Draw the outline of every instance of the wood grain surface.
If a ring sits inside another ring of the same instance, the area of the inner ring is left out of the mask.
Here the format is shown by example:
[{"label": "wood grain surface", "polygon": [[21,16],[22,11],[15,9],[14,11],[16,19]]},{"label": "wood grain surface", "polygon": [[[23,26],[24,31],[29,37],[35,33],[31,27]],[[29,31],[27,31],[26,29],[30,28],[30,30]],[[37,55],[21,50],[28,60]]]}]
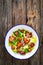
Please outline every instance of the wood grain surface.
[{"label": "wood grain surface", "polygon": [[[0,0],[0,65],[43,65],[43,0]],[[5,37],[7,33],[10,28],[16,25],[18,25],[19,24],[24,24],[32,26],[36,31],[38,35],[40,40],[39,45],[39,47],[37,51],[31,58],[23,60],[21,60],[14,58],[9,54],[5,48]]]}]

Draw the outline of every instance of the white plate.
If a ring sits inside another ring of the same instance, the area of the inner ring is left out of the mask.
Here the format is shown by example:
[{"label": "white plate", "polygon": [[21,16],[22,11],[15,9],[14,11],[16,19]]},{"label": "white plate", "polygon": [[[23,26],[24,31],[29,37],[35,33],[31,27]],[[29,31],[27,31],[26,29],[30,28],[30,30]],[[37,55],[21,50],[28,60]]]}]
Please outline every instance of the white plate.
[{"label": "white plate", "polygon": [[[39,39],[37,34],[34,30],[34,28],[33,30],[30,26],[24,25],[19,25],[12,27],[8,32],[5,38],[5,47],[10,55],[16,58],[21,59],[25,59],[29,58],[34,55],[38,48],[39,44]],[[11,49],[8,44],[8,40],[9,36],[13,33],[11,32],[15,31],[19,29],[24,29],[28,31],[32,32],[32,33],[37,39],[37,41],[33,50],[25,55],[21,55],[17,53],[14,53]]]}]

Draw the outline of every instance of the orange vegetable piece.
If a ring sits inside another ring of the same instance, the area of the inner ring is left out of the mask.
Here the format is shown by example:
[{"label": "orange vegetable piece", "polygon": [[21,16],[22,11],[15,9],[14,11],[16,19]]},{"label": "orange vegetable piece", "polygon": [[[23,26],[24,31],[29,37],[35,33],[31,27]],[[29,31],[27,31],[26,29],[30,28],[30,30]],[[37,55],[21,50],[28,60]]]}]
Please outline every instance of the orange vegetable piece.
[{"label": "orange vegetable piece", "polygon": [[35,44],[31,42],[30,47],[32,48]]},{"label": "orange vegetable piece", "polygon": [[30,52],[33,50],[30,48],[27,50]]},{"label": "orange vegetable piece", "polygon": [[18,31],[15,31],[15,35],[17,36],[18,35]]},{"label": "orange vegetable piece", "polygon": [[17,51],[17,52],[23,55],[26,54],[25,52],[20,50],[19,48]]},{"label": "orange vegetable piece", "polygon": [[13,51],[15,49],[14,45],[12,45],[11,48]]},{"label": "orange vegetable piece", "polygon": [[24,30],[25,29],[23,29],[19,31],[21,31],[23,34]]},{"label": "orange vegetable piece", "polygon": [[23,40],[24,40],[24,44],[25,42],[26,44],[30,42],[30,39],[26,39],[25,36]]},{"label": "orange vegetable piece", "polygon": [[18,36],[18,41],[21,41],[23,39],[19,37]]},{"label": "orange vegetable piece", "polygon": [[25,35],[30,38],[32,37],[32,33],[30,32],[26,32],[26,34]]},{"label": "orange vegetable piece", "polygon": [[9,38],[9,42],[11,42],[16,38],[14,36],[10,36]]},{"label": "orange vegetable piece", "polygon": [[17,48],[20,48],[22,45],[22,43],[20,42],[17,43]]}]

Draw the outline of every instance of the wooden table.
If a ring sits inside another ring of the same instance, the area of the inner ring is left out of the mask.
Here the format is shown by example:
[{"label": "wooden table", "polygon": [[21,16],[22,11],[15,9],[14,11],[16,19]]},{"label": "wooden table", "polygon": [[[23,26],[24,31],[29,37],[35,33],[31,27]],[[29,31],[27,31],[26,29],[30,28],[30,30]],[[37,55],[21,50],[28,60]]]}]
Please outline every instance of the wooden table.
[{"label": "wooden table", "polygon": [[[43,65],[43,0],[0,0],[0,65]],[[16,25],[18,25],[19,24],[24,24],[32,26],[37,32],[39,36],[40,40],[40,44],[38,49],[36,53],[30,58],[25,60],[21,60],[14,58],[6,51],[5,46],[5,42],[4,44],[6,34],[8,30],[12,27]]]}]

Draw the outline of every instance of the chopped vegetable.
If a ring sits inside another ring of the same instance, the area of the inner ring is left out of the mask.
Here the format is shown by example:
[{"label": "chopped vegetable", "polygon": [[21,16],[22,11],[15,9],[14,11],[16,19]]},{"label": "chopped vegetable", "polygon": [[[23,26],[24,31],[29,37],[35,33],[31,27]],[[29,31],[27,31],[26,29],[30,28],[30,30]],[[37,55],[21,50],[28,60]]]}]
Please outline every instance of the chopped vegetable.
[{"label": "chopped vegetable", "polygon": [[27,50],[30,52],[33,50],[30,48]]},{"label": "chopped vegetable", "polygon": [[13,52],[17,53],[17,50],[16,47],[13,51]]},{"label": "chopped vegetable", "polygon": [[17,36],[18,35],[18,31],[16,31],[13,33]]},{"label": "chopped vegetable", "polygon": [[19,31],[21,31],[22,32],[23,34],[25,30],[23,29]]},{"label": "chopped vegetable", "polygon": [[21,51],[20,54],[23,54],[21,55],[27,54],[23,51]]},{"label": "chopped vegetable", "polygon": [[32,33],[30,32],[26,32],[26,34],[25,35],[30,38],[32,37]]},{"label": "chopped vegetable", "polygon": [[37,39],[36,41],[36,37],[32,37],[31,40],[31,42],[36,43]]},{"label": "chopped vegetable", "polygon": [[22,32],[19,30],[18,31],[18,36],[22,38],[23,36]]},{"label": "chopped vegetable", "polygon": [[13,45],[12,42],[9,42],[8,46],[9,44],[9,46]]},{"label": "chopped vegetable", "polygon": [[19,37],[18,36],[18,41],[21,41],[23,39]]},{"label": "chopped vegetable", "polygon": [[23,47],[24,49],[28,49],[28,44]]},{"label": "chopped vegetable", "polygon": [[24,55],[29,52],[31,52],[34,48],[36,41],[37,41],[35,36],[33,36],[32,32],[29,32],[23,29],[20,30],[19,28],[18,30],[14,31],[11,36],[10,35],[8,41],[9,39],[9,45],[14,53],[18,53],[22,55]]},{"label": "chopped vegetable", "polygon": [[17,44],[17,48],[20,48],[22,45],[19,41]]},{"label": "chopped vegetable", "polygon": [[13,31],[12,36],[15,36]]},{"label": "chopped vegetable", "polygon": [[9,42],[11,42],[16,38],[14,36],[10,36],[9,38]]},{"label": "chopped vegetable", "polygon": [[35,44],[32,42],[30,45],[30,47],[33,47]]},{"label": "chopped vegetable", "polygon": [[25,44],[29,43],[30,41],[31,40],[24,37],[24,39],[23,39]]},{"label": "chopped vegetable", "polygon": [[15,49],[14,45],[11,45],[11,49],[14,50]]},{"label": "chopped vegetable", "polygon": [[17,44],[18,40],[16,39],[12,42],[15,46]]},{"label": "chopped vegetable", "polygon": [[25,52],[18,49],[18,51],[16,51],[22,55],[27,54]]},{"label": "chopped vegetable", "polygon": [[26,49],[22,50],[27,53],[28,51],[27,47]]}]

